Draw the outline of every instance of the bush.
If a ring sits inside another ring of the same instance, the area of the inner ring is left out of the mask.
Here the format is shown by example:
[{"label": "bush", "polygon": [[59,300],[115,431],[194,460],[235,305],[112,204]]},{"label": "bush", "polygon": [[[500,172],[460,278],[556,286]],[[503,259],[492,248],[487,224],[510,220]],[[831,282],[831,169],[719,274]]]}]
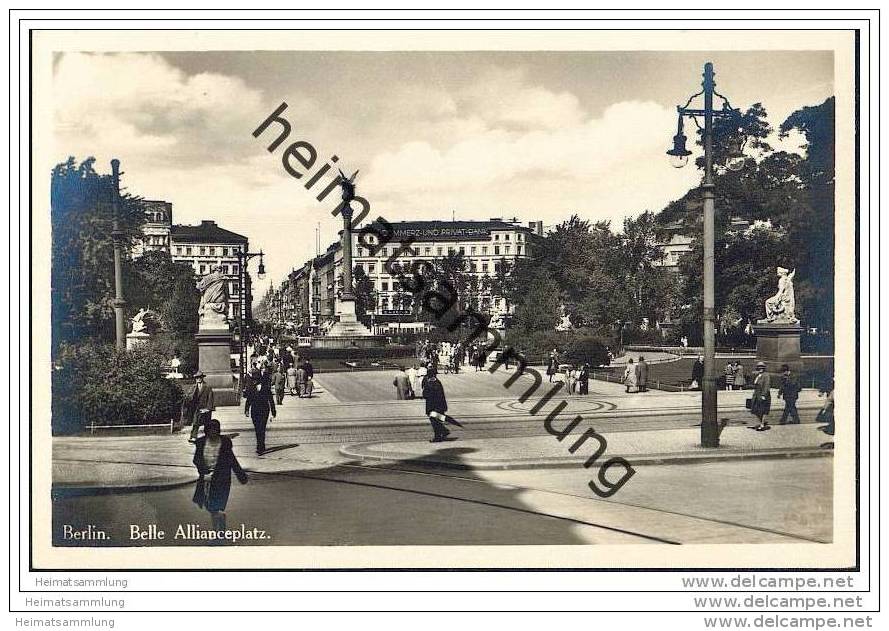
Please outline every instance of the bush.
[{"label": "bush", "polygon": [[88,345],[79,347],[67,346],[62,348],[52,374],[52,428],[54,434],[77,433],[91,425],[124,425],[165,422],[178,417],[183,393],[176,383],[164,377],[163,369],[169,360],[155,349],[147,346],[119,353],[112,345]]},{"label": "bush", "polygon": [[602,340],[596,337],[588,336],[583,337],[577,337],[570,345],[567,350],[566,357],[571,363],[578,364],[587,364],[593,367],[609,364],[608,351]]}]

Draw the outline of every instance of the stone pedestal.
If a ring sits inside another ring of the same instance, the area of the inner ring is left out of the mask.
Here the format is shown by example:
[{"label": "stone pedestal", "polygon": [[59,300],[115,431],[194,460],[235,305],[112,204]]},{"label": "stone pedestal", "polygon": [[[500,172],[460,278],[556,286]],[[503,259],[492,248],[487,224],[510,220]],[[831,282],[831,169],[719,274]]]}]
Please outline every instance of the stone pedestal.
[{"label": "stone pedestal", "polygon": [[802,329],[798,323],[766,322],[760,321],[754,327],[754,334],[757,340],[757,361],[762,361],[766,363],[768,371],[773,378],[780,377],[782,364],[787,364],[795,374],[800,375],[803,365],[801,358],[800,339]]},{"label": "stone pedestal", "polygon": [[338,321],[333,325],[328,333],[328,337],[351,337],[372,336],[372,331],[358,321],[355,310],[355,300],[344,297],[338,301]]},{"label": "stone pedestal", "polygon": [[129,350],[145,344],[150,340],[150,334],[143,332],[133,332],[126,335],[126,349]]},{"label": "stone pedestal", "polygon": [[199,370],[206,374],[205,382],[214,389],[214,400],[217,407],[224,406],[239,405],[239,395],[237,389],[237,381],[232,373],[231,364],[231,334],[228,328],[222,329],[208,329],[202,328],[196,335],[199,351]]}]

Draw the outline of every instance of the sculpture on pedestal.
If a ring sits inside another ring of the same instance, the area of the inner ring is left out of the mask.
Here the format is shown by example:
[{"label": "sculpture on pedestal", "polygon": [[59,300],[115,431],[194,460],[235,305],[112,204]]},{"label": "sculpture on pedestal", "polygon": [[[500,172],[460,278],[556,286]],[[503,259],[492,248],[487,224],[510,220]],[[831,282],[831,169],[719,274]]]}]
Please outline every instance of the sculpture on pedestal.
[{"label": "sculpture on pedestal", "polygon": [[790,271],[783,267],[777,267],[778,283],[778,288],[776,294],[765,301],[765,309],[766,315],[765,322],[775,322],[798,323],[799,321],[795,315],[795,301],[793,281],[796,270]]},{"label": "sculpture on pedestal", "polygon": [[199,329],[211,329],[228,328],[227,312],[229,299],[228,280],[219,264],[211,268],[210,273],[202,277],[197,284],[197,288],[201,291],[201,297],[199,309]]}]

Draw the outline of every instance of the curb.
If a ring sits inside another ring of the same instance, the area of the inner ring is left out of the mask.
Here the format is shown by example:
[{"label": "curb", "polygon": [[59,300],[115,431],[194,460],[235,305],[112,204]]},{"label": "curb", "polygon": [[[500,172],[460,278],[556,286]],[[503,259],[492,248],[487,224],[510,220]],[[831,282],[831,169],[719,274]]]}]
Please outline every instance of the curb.
[{"label": "curb", "polygon": [[[394,454],[382,452],[372,452],[367,448],[372,445],[381,443],[346,445],[338,450],[341,455],[363,461],[394,463],[403,463],[408,462],[413,465],[426,468],[442,468],[462,470],[511,470],[534,469],[556,469],[582,467],[588,457],[561,457],[546,459],[519,459],[508,461],[481,460],[472,462],[462,462],[437,458],[430,454],[425,456],[421,455]],[[623,455],[619,454],[608,457],[623,457],[633,465],[664,465],[697,464],[727,461],[782,459],[832,456],[834,451],[818,447],[802,447],[742,452],[729,452],[722,454],[678,452],[678,453]]]}]

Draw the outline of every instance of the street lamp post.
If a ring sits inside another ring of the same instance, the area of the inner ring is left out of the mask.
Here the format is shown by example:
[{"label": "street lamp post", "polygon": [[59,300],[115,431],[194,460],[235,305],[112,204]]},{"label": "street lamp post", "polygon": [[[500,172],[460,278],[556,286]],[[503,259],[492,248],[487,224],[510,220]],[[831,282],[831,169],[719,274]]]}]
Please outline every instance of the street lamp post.
[{"label": "street lamp post", "polygon": [[[704,174],[702,185],[703,208],[703,320],[704,368],[702,391],[701,445],[705,447],[718,447],[720,430],[717,419],[717,391],[715,357],[715,205],[713,170],[713,123],[715,118],[736,119],[740,116],[739,111],[732,108],[727,99],[715,91],[713,64],[708,62],[704,66],[702,90],[690,97],[684,106],[677,106],[678,118],[677,133],[674,137],[673,148],[665,152],[670,156],[672,165],[677,168],[685,166],[691,153],[685,146],[686,140],[683,130],[683,117],[690,117],[700,129],[697,117],[703,118]],[[738,170],[744,165],[744,159],[740,146],[733,148],[726,165],[730,170]],[[689,107],[693,100],[703,94],[704,108],[698,109]],[[713,95],[723,100],[722,109],[713,110]]]},{"label": "street lamp post", "polygon": [[124,294],[122,271],[122,260],[123,232],[120,226],[120,206],[119,171],[120,161],[112,158],[111,162],[112,172],[112,203],[113,221],[112,230],[115,297],[113,304],[115,319],[116,348],[121,351],[126,349],[125,301]]},{"label": "street lamp post", "polygon": [[250,298],[246,289],[248,276],[247,271],[247,265],[251,259],[258,256],[260,259],[257,274],[260,281],[265,277],[264,256],[263,252],[251,253],[239,249],[235,252],[239,262],[239,309],[237,321],[240,363],[240,376],[239,385],[243,385],[246,373],[247,335],[249,331],[247,300]]}]

